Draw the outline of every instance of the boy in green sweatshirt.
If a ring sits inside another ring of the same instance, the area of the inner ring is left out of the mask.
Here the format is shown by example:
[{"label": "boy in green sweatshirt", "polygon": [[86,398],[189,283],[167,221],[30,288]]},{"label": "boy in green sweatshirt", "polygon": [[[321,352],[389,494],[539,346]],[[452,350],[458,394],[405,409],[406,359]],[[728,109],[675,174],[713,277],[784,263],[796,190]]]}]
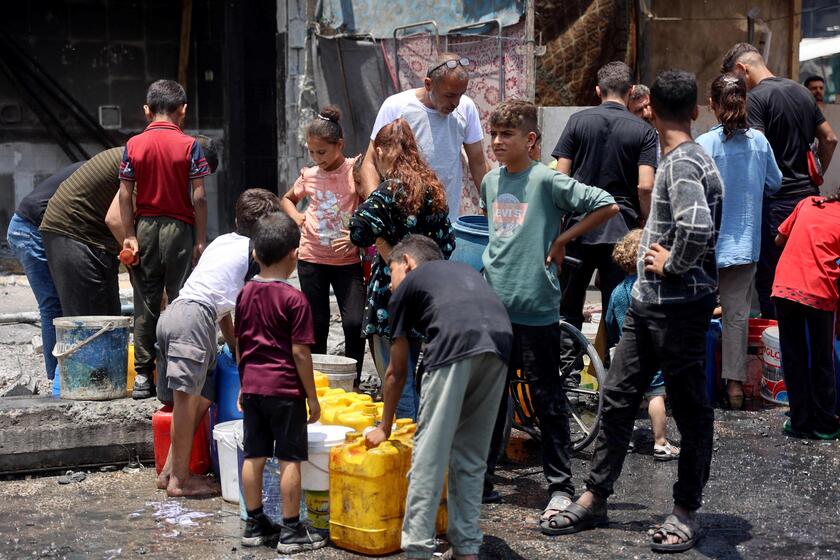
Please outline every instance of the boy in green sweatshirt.
[{"label": "boy in green sweatshirt", "polygon": [[[549,501],[540,520],[541,525],[568,505],[575,493],[571,478],[569,413],[559,372],[560,367],[561,331],[559,324],[560,287],[557,274],[564,258],[566,245],[575,238],[605,222],[619,211],[614,199],[602,189],[585,185],[532,160],[529,154],[537,140],[537,107],[531,103],[512,99],[499,104],[490,115],[491,143],[497,159],[503,166],[488,172],[481,184],[481,207],[489,218],[489,244],[483,256],[486,278],[508,311],[513,328],[514,340],[508,375],[521,368],[529,384],[542,435],[544,473],[549,484]],[[507,391],[505,393],[496,426],[488,467],[490,475],[501,445],[502,426],[507,412]],[[561,220],[566,213],[587,214],[579,222],[559,235]],[[485,485],[485,502],[493,497],[492,487]]]}]

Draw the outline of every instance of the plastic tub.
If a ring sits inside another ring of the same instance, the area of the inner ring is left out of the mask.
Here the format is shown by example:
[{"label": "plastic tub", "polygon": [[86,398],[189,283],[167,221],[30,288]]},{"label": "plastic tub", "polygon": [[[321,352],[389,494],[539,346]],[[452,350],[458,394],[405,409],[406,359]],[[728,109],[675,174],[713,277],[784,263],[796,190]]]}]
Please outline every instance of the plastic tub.
[{"label": "plastic tub", "polygon": [[222,493],[222,498],[226,501],[233,503],[239,503],[240,494],[239,485],[239,470],[236,433],[237,427],[242,426],[243,420],[234,420],[218,424],[213,428],[213,438],[218,449],[219,471]]},{"label": "plastic tub", "polygon": [[765,400],[779,404],[788,405],[788,397],[784,379],[779,340],[779,331],[777,326],[766,328],[761,336],[764,343],[764,351],[762,355],[763,367],[761,386],[761,395]]},{"label": "plastic tub", "polygon": [[312,360],[314,369],[326,376],[331,388],[339,388],[343,389],[347,392],[351,392],[355,389],[353,385],[357,374],[357,365],[355,359],[339,356],[316,354],[312,354]]},{"label": "plastic tub", "polygon": [[53,322],[56,332],[56,343],[52,353],[58,360],[59,367],[61,398],[73,400],[110,400],[125,397],[127,393],[128,347],[130,318],[117,316],[78,316],[57,318]]},{"label": "plastic tub", "polygon": [[488,223],[487,217],[482,215],[469,215],[459,217],[452,225],[456,240],[456,247],[449,260],[465,263],[478,271],[483,270],[483,264],[482,257],[489,240]]},{"label": "plastic tub", "polygon": [[309,460],[301,464],[301,486],[303,490],[309,490],[321,492],[329,490],[329,466],[330,450],[335,446],[343,444],[347,433],[353,431],[350,427],[334,425],[323,425],[319,423],[308,425],[308,452]]}]

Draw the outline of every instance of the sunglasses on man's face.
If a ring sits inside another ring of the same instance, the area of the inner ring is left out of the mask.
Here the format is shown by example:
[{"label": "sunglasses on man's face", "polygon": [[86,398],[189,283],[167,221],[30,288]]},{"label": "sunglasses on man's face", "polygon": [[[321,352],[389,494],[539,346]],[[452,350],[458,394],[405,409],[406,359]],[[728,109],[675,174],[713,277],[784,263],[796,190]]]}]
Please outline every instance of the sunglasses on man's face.
[{"label": "sunglasses on man's face", "polygon": [[427,72],[427,77],[431,77],[432,73],[445,65],[448,69],[454,69],[459,66],[468,67],[471,65],[471,61],[467,57],[463,57],[459,59],[453,59],[447,60],[432,68]]}]

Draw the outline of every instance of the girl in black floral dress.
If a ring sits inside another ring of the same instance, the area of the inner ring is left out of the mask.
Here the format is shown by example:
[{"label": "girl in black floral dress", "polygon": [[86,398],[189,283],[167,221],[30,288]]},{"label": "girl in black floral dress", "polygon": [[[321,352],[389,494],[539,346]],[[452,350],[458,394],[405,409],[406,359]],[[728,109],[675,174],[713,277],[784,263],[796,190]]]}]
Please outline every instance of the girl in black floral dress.
[{"label": "girl in black floral dress", "polygon": [[[375,165],[384,181],[355,212],[350,222],[350,236],[353,244],[363,248],[376,244],[377,255],[373,264],[367,291],[367,298],[363,323],[363,333],[366,338],[372,338],[375,364],[380,377],[384,380],[388,364],[390,345],[387,307],[390,297],[390,271],[386,263],[392,248],[409,234],[420,234],[433,239],[448,259],[455,247],[454,234],[449,220],[445,189],[419,153],[413,134],[407,122],[400,118],[382,128],[374,139]],[[416,419],[418,400],[414,383],[406,383],[397,411],[397,417]],[[408,372],[412,379],[419,352],[419,338],[413,343]]]}]

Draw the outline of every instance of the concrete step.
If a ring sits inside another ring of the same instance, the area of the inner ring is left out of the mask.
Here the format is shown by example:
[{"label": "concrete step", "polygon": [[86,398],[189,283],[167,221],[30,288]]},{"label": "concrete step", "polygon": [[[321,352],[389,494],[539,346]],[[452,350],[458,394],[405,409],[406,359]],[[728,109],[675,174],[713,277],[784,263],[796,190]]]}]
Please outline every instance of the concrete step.
[{"label": "concrete step", "polygon": [[0,399],[0,475],[53,470],[76,467],[126,463],[133,458],[152,461],[154,456],[151,423],[152,414],[161,404],[155,399],[142,400],[122,399],[110,401],[73,401],[56,399],[46,396],[29,397],[8,397]]}]

